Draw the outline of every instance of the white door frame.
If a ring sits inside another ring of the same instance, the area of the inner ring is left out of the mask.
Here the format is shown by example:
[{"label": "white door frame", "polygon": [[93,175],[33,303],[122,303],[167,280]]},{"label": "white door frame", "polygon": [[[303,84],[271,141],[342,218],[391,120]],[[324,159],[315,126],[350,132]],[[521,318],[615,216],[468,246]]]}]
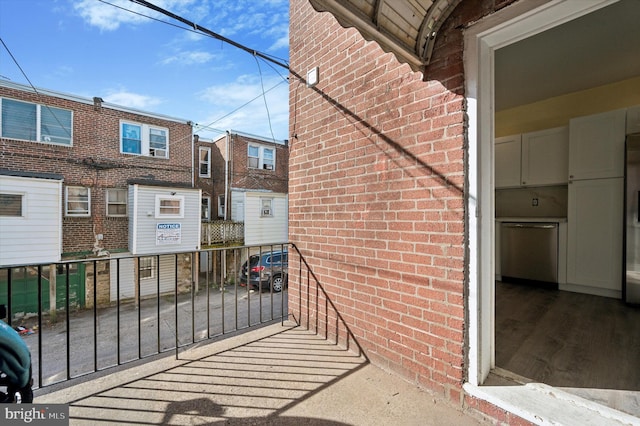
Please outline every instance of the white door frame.
[{"label": "white door frame", "polygon": [[494,54],[495,50],[572,20],[618,1],[618,0],[522,0],[482,20],[470,27],[465,34],[464,57],[468,121],[469,162],[468,179],[467,220],[469,232],[469,271],[468,314],[469,346],[467,382],[474,386],[481,385],[495,365],[494,311],[495,267],[494,154],[493,148],[494,128]]}]

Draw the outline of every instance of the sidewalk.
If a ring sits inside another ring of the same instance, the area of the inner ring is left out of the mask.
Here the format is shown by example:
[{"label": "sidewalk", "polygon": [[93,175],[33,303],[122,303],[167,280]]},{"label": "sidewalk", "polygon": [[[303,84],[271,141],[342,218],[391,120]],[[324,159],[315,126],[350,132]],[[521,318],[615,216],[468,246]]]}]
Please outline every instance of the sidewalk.
[{"label": "sidewalk", "polygon": [[453,407],[446,402],[414,386],[367,363],[365,359],[308,331],[289,323],[272,325],[182,352],[178,360],[171,356],[46,394],[36,394],[35,403],[64,403],[70,405],[70,425],[122,424],[221,425],[404,425],[480,425],[487,424]]}]

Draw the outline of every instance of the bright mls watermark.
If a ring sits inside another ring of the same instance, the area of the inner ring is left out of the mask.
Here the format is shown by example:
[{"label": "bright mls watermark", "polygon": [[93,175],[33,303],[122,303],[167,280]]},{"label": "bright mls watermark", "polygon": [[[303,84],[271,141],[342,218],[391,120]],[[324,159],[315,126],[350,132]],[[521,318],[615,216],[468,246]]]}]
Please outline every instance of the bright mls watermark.
[{"label": "bright mls watermark", "polygon": [[26,425],[24,424],[47,426],[69,425],[69,406],[65,404],[7,404],[0,407],[0,424],[5,425]]}]

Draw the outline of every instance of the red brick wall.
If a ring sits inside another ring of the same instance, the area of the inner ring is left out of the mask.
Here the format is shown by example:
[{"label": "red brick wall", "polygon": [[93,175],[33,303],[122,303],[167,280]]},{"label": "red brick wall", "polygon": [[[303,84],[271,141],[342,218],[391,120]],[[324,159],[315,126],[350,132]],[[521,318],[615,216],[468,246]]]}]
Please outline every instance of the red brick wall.
[{"label": "red brick wall", "polygon": [[[0,168],[16,171],[55,173],[64,175],[64,186],[82,186],[91,188],[91,217],[63,217],[63,253],[91,251],[95,242],[94,234],[103,234],[102,247],[108,250],[126,249],[128,245],[128,219],[106,217],[105,197],[107,188],[127,188],[127,179],[148,179],[190,185],[192,180],[191,125],[103,107],[96,109],[92,103],[77,102],[72,100],[0,86],[0,96],[67,109],[73,111],[73,146],[69,147],[0,138]],[[169,128],[169,159],[120,154],[119,119]]]},{"label": "red brick wall", "polygon": [[[329,13],[317,13],[306,0],[292,0],[290,8],[290,56],[292,76],[290,86],[290,240],[297,245],[347,326],[372,362],[462,404],[465,375],[465,114],[463,54],[463,29],[467,24],[506,5],[509,1],[462,2],[443,26],[437,38],[432,62],[424,74],[413,72],[408,65],[398,63],[394,55],[383,52],[375,42],[366,42],[355,29],[343,29]],[[297,272],[291,271],[290,304],[295,316],[304,318],[305,294],[297,294]],[[336,315],[309,312],[312,321],[331,332]],[[316,88],[307,88],[304,81],[308,70],[318,66],[320,79]]]},{"label": "red brick wall", "polygon": [[[288,193],[288,179],[289,151],[287,145],[279,144],[249,137],[244,135],[231,134],[231,156],[230,185],[232,188],[253,189],[261,189],[268,190],[279,193]],[[267,170],[252,168],[248,168],[248,148],[249,142],[271,148],[275,148],[275,170]]]},{"label": "red brick wall", "polygon": [[[230,188],[235,188],[257,190],[267,190],[279,193],[288,193],[288,177],[289,155],[288,145],[253,138],[243,134],[231,133],[229,143],[230,152],[228,154],[230,158],[229,171],[229,180],[228,184]],[[212,167],[211,178],[196,178],[196,186],[203,190],[203,194],[212,194],[212,218],[217,220],[218,206],[217,197],[225,192],[225,165],[227,153],[227,137],[224,136],[214,141],[200,141],[196,143],[195,152],[196,167],[198,163],[198,146],[204,146],[211,147]],[[275,171],[251,168],[247,167],[248,147],[249,143],[275,148]],[[227,214],[230,216],[230,209]]]}]

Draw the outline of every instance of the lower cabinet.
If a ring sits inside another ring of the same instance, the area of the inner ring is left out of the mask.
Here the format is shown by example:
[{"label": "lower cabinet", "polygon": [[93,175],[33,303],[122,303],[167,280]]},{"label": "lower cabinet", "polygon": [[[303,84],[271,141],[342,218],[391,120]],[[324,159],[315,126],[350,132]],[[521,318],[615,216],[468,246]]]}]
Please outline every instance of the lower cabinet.
[{"label": "lower cabinet", "polygon": [[621,298],[622,282],[622,267],[621,263],[623,243],[623,198],[624,178],[609,178],[571,181],[568,186],[567,277],[567,284],[560,285],[560,289],[617,298]]}]

